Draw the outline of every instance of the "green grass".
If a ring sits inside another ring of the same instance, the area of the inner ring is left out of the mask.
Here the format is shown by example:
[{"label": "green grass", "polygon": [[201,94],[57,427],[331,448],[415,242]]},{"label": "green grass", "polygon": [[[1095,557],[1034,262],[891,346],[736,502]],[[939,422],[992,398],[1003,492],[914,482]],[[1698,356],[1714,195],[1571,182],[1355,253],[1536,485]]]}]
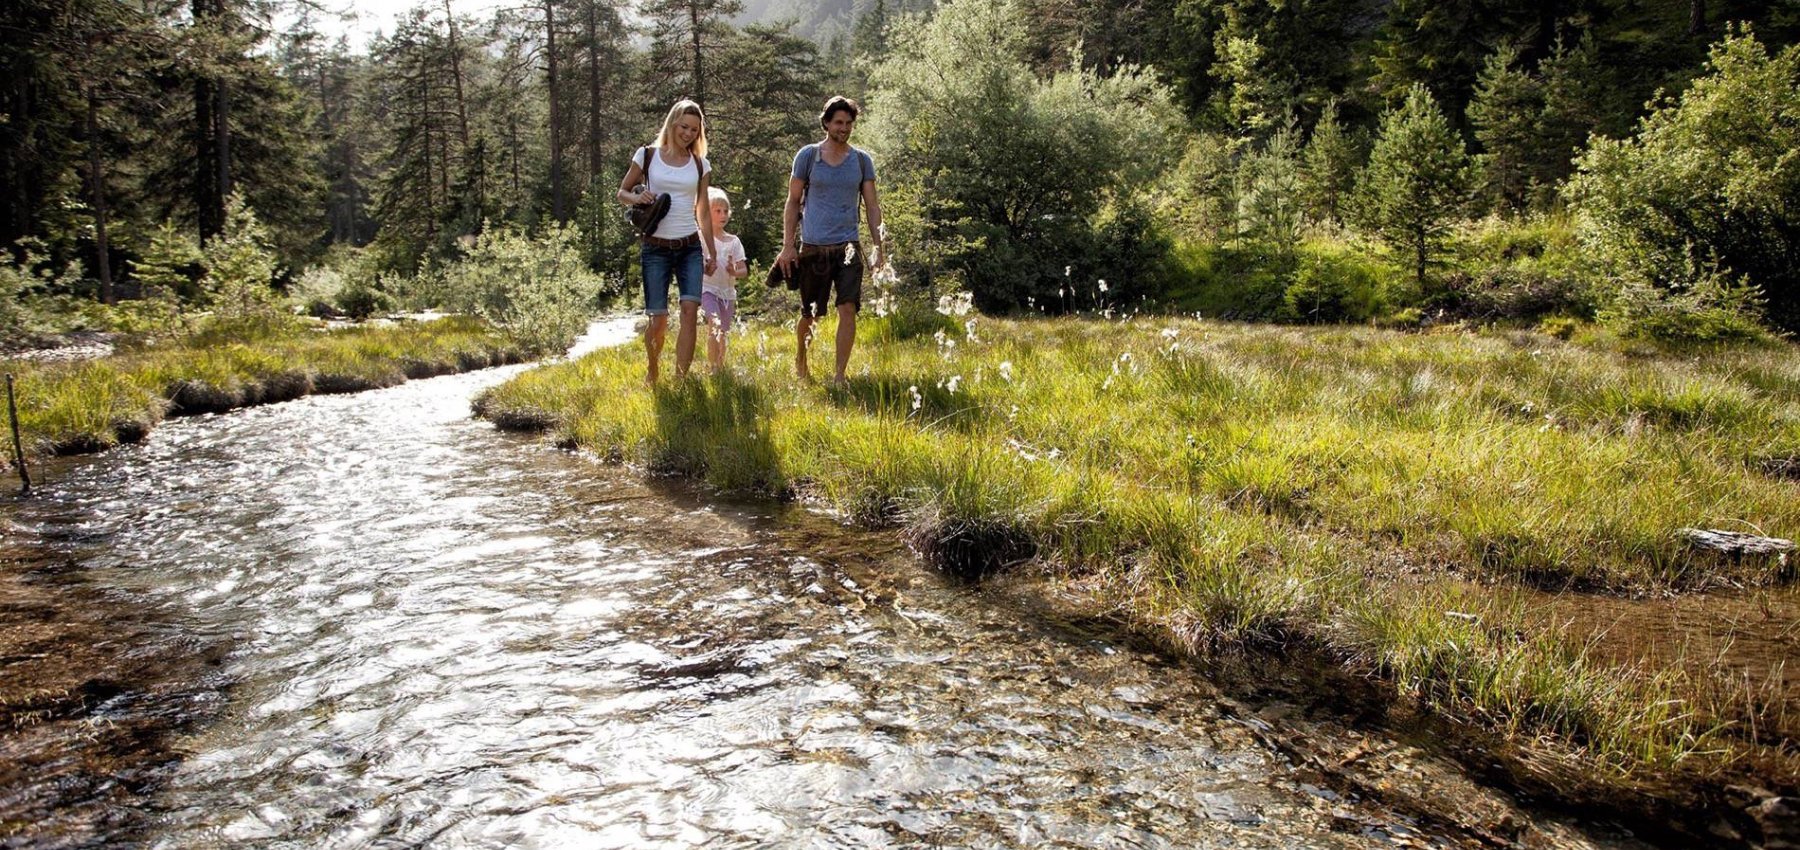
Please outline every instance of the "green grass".
[{"label": "green grass", "polygon": [[[1029,560],[1076,578],[1177,643],[1203,652],[1232,647],[1313,647],[1446,713],[1536,747],[1548,742],[1592,772],[1636,778],[1674,769],[1721,772],[1771,755],[1732,715],[1698,709],[1709,683],[1596,662],[1503,603],[1504,593],[1468,594],[1467,583],[1610,592],[1681,592],[1788,580],[1775,559],[1726,560],[1690,550],[1676,531],[1690,525],[1800,535],[1800,483],[1763,472],[1768,457],[1791,457],[1800,442],[1799,352],[1783,344],[1667,357],[1519,332],[1410,335],[1360,328],[1299,329],[1158,318],[1121,321],[1058,320],[937,322],[943,336],[895,331],[930,324],[915,317],[866,318],[847,386],[804,385],[792,378],[790,333],[756,326],[732,342],[732,374],[645,389],[641,349],[631,345],[533,371],[483,394],[480,411],[622,461],[700,478],[729,490],[810,496],[860,522],[901,524],[925,555],[956,574],[977,575]],[[829,357],[829,328],[814,358]]]},{"label": "green grass", "polygon": [[14,373],[21,429],[28,456],[88,452],[143,438],[164,416],[216,411],[288,399],[314,392],[341,392],[395,385],[407,379],[520,360],[523,352],[481,322],[469,318],[448,318],[429,322],[323,331],[296,325],[226,328],[186,340],[77,363],[41,363],[19,360],[0,361],[0,372]]}]

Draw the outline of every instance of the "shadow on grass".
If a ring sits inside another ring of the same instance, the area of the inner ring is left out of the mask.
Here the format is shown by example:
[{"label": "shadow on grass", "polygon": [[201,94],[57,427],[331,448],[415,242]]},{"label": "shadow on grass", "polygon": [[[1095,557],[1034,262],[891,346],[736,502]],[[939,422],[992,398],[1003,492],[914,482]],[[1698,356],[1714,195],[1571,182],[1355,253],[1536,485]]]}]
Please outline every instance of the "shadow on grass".
[{"label": "shadow on grass", "polygon": [[848,378],[843,385],[829,387],[826,393],[836,407],[856,406],[871,414],[900,418],[913,417],[923,424],[947,425],[963,432],[972,432],[988,418],[988,413],[975,395],[965,387],[954,392],[942,385],[940,377],[860,376]]},{"label": "shadow on grass", "polygon": [[764,390],[729,374],[686,380],[657,386],[653,391],[657,441],[649,464],[655,472],[700,478],[725,491],[780,495],[786,486],[770,430],[772,411]]}]

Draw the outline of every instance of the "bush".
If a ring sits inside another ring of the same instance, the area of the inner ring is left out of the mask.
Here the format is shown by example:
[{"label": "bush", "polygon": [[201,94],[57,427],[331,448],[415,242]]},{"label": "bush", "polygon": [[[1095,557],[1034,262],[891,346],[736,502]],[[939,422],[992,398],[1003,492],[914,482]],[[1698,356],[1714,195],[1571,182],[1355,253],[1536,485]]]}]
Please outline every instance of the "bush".
[{"label": "bush", "polygon": [[[955,0],[939,5],[933,15],[896,23],[888,56],[873,70],[868,137],[882,171],[888,209],[911,254],[895,253],[903,274],[936,277],[944,267],[964,274],[982,310],[1012,310],[1048,304],[1085,308],[1121,303],[1120,291],[1100,292],[1098,281],[1119,277],[1111,270],[1095,270],[1088,262],[1105,231],[1107,200],[1153,184],[1179,150],[1167,142],[1168,117],[1177,114],[1170,91],[1145,70],[1129,66],[1105,77],[1082,65],[1040,80],[1024,57],[1024,11],[1008,0]],[[1156,243],[1145,241],[1111,249],[1133,254]]]},{"label": "bush", "polygon": [[1755,290],[1716,274],[1692,288],[1677,292],[1667,292],[1644,285],[1628,282],[1598,318],[1626,339],[1642,339],[1670,345],[1705,345],[1757,339],[1767,335],[1756,318],[1758,305]]},{"label": "bush", "polygon": [[332,303],[337,311],[351,318],[361,320],[375,315],[392,311],[395,306],[395,300],[382,286],[387,277],[378,278],[357,277],[347,281],[336,295]]},{"label": "bush", "polygon": [[1458,271],[1448,275],[1427,306],[1440,310],[1449,318],[1485,321],[1532,320],[1551,315],[1592,316],[1595,312],[1593,289],[1585,283],[1574,278],[1541,274],[1530,270],[1501,267],[1484,269],[1474,272]]},{"label": "bush", "polygon": [[[1744,316],[1728,317],[1719,312],[1740,300],[1729,293],[1737,286],[1716,284],[1719,275],[1760,288],[1766,300],[1769,320],[1788,331],[1800,330],[1800,209],[1800,104],[1800,46],[1791,46],[1772,57],[1746,28],[1714,45],[1709,62],[1710,73],[1696,80],[1676,101],[1653,102],[1634,139],[1597,139],[1579,161],[1579,172],[1565,190],[1578,216],[1580,235],[1603,272],[1618,281],[1630,322],[1676,331],[1651,317],[1692,310],[1714,329],[1741,327]],[[1660,290],[1673,301],[1668,310],[1649,307],[1643,299]]]},{"label": "bush", "polygon": [[537,353],[565,351],[586,326],[606,280],[588,270],[574,227],[551,226],[541,238],[533,239],[505,226],[488,228],[477,239],[463,260],[446,270],[444,277],[445,308],[478,315],[501,327],[519,344]]},{"label": "bush", "polygon": [[342,272],[330,266],[311,266],[289,284],[286,302],[294,311],[320,317],[329,316],[336,311],[339,296],[346,287],[346,278]]},{"label": "bush", "polygon": [[1295,276],[1284,292],[1284,302],[1288,317],[1302,322],[1317,323],[1368,321],[1375,313],[1380,300],[1381,279],[1376,269],[1350,252],[1312,249],[1301,255]]}]

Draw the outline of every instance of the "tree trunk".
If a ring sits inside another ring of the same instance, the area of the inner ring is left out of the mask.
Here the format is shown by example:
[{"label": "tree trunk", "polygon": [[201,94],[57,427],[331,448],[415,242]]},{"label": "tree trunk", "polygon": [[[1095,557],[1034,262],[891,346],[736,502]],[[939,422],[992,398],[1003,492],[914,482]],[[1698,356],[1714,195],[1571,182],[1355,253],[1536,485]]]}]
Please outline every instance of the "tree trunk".
[{"label": "tree trunk", "polygon": [[232,193],[232,181],[230,163],[230,135],[228,90],[224,79],[215,82],[216,98],[214,117],[216,123],[215,140],[216,146],[217,192],[220,201],[221,221],[223,225],[223,213],[225,201]]},{"label": "tree trunk", "polygon": [[444,0],[444,7],[447,22],[449,38],[448,46],[455,85],[456,108],[459,122],[460,143],[465,155],[470,144],[470,138],[463,77],[460,65],[460,42],[449,0]]},{"label": "tree trunk", "polygon": [[603,171],[601,136],[601,66],[598,39],[598,0],[589,0],[587,7],[587,17],[589,112],[589,180],[591,184],[597,184]]},{"label": "tree trunk", "polygon": [[695,92],[694,100],[705,111],[705,86],[703,70],[701,46],[701,28],[699,4],[698,0],[689,0],[690,28],[693,51],[693,75]]},{"label": "tree trunk", "polygon": [[108,210],[97,116],[99,99],[91,89],[87,93],[87,104],[84,129],[88,148],[90,201],[94,214],[97,269],[99,275],[101,300],[108,305],[116,303],[113,278],[110,266],[108,227]]},{"label": "tree trunk", "polygon": [[1690,11],[1688,33],[1691,36],[1703,35],[1707,28],[1707,16],[1705,0],[1690,0]]},{"label": "tree trunk", "polygon": [[520,151],[520,145],[516,115],[508,114],[508,150],[510,154],[511,178],[511,188],[512,194],[516,199],[521,190]]},{"label": "tree trunk", "polygon": [[[222,198],[217,195],[216,169],[213,163],[216,152],[214,137],[216,126],[214,115],[214,88],[211,81],[197,74],[194,83],[194,149],[196,158],[193,183],[198,235],[202,244],[223,229]],[[192,0],[192,13],[197,22],[212,15],[207,0]]]},{"label": "tree trunk", "polygon": [[548,94],[548,109],[550,156],[550,171],[552,194],[552,217],[560,224],[567,224],[565,204],[563,164],[563,142],[561,136],[562,115],[559,106],[558,63],[553,0],[544,0]]}]

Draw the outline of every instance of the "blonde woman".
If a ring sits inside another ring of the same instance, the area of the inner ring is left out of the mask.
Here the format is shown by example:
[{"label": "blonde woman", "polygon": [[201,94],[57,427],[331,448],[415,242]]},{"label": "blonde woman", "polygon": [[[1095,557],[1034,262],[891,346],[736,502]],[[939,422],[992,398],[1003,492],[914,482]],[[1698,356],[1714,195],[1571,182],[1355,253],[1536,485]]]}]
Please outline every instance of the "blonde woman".
[{"label": "blonde woman", "polygon": [[686,376],[695,350],[697,313],[702,299],[703,276],[713,273],[715,263],[713,224],[709,209],[710,167],[705,157],[707,146],[703,112],[696,102],[684,99],[674,104],[667,114],[655,144],[638,149],[615,197],[624,205],[653,202],[660,193],[670,195],[669,210],[651,234],[641,237],[640,251],[646,315],[647,383],[657,382],[669,308],[669,286],[672,280],[678,287],[680,315],[676,355],[676,376]]}]

